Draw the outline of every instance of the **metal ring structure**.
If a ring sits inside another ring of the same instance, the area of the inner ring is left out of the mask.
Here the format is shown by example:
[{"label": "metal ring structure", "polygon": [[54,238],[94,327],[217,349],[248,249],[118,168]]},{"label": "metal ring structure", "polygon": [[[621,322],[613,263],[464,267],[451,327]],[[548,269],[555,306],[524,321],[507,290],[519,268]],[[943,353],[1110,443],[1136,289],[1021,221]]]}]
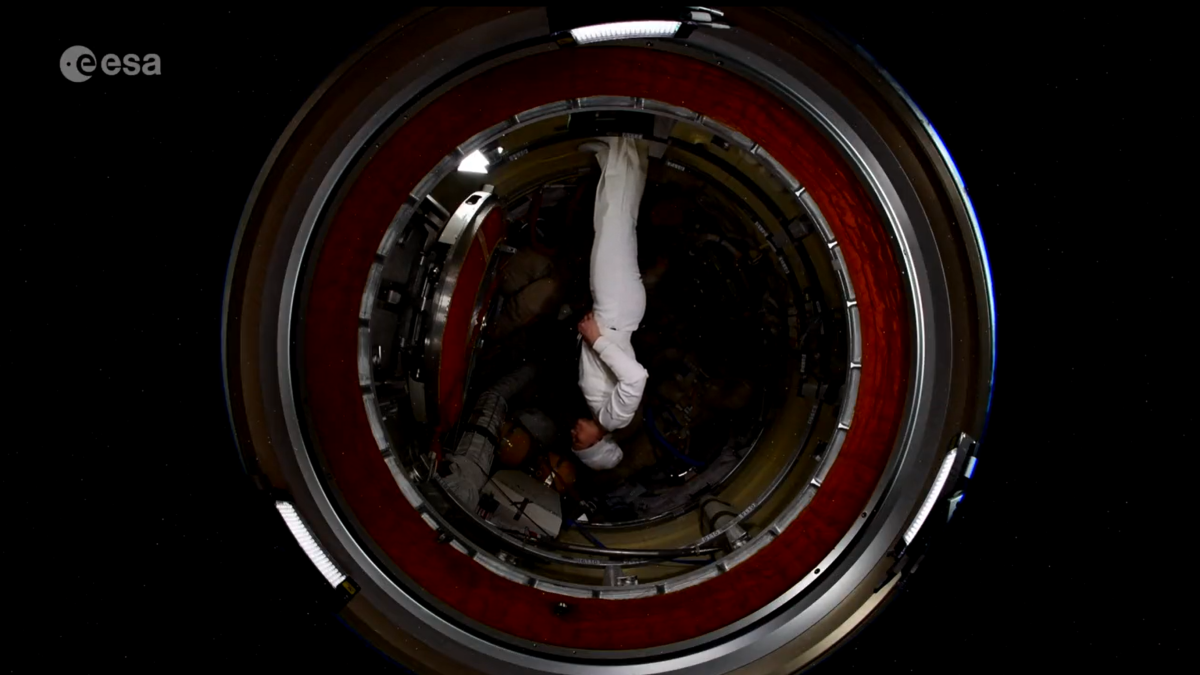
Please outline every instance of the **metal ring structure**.
[{"label": "metal ring structure", "polygon": [[[639,673],[795,672],[843,641],[896,591],[889,557],[929,496],[943,459],[962,435],[981,437],[990,401],[994,350],[994,309],[986,253],[966,191],[940,139],[910,100],[871,59],[808,19],[784,10],[725,8],[728,29],[699,28],[682,37],[575,46],[553,25],[544,8],[449,8],[420,10],[400,20],[335,71],[302,108],[268,158],[245,209],[229,270],[223,330],[225,375],[232,424],[246,467],[266,493],[293,501],[323,549],[363,590],[341,611],[348,622],[397,661],[423,672],[536,673]],[[437,163],[475,150],[461,144],[521,111],[594,96],[645,97],[693,111],[753,140],[799,182],[846,281],[861,343],[853,424],[843,424],[841,451],[820,468],[815,493],[789,526],[735,568],[716,569],[713,578],[677,592],[633,599],[569,598],[570,612],[556,614],[564,596],[498,577],[454,547],[443,546],[400,490],[398,467],[367,415],[359,356],[362,301],[391,222],[434,180]]]},{"label": "metal ring structure", "polygon": [[[417,489],[407,477],[406,467],[392,467],[392,474],[409,503],[420,512],[429,526],[456,548],[506,579],[567,596],[628,599],[675,592],[713,578],[745,560],[783,532],[814,495],[837,456],[852,420],[861,363],[853,361],[839,407],[842,412],[832,442],[804,481],[806,486],[775,519],[735,553],[707,567],[638,589],[600,589],[556,580],[510,568],[501,560],[482,551],[433,508],[428,508]],[[862,354],[853,289],[843,270],[839,246],[829,237],[818,207],[794,178],[762,148],[748,138],[694,112],[644,98],[605,96],[560,102],[522,113],[470,139],[455,153],[434,167],[431,175],[442,176],[453,170],[458,155],[496,143],[507,131],[559,116],[562,111],[594,111],[627,110],[649,111],[683,122],[700,123],[758,157],[822,232],[822,244],[833,253],[830,261],[837,274],[841,298],[848,298],[846,310],[850,355]],[[475,217],[491,211],[475,198],[491,196],[482,192],[468,199],[449,221],[441,235],[441,243],[454,244],[443,275],[450,283],[441,287],[433,304],[439,311],[433,320],[426,360],[426,372],[437,373],[448,317],[451,313],[453,282],[472,245],[470,233],[480,229]],[[731,521],[691,543],[693,547],[707,544],[755,513],[775,492],[805,449],[814,424],[809,418],[803,442],[796,444],[784,471],[778,473],[767,489]],[[386,437],[385,424],[373,390],[363,394],[366,411],[381,451],[390,455],[387,462],[392,463],[393,441]],[[366,320],[379,292],[382,264],[377,260],[372,268],[361,304],[360,319]],[[384,251],[411,226],[414,210],[405,206],[389,226],[379,250]],[[510,534],[498,533],[509,545],[540,558],[568,563],[572,560],[527,546]],[[369,364],[370,342],[359,337],[359,382],[372,382]],[[790,274],[782,251],[772,248],[781,273]],[[584,560],[577,564],[594,567],[605,566],[604,561]],[[408,202],[420,202],[428,195],[414,192]],[[769,242],[772,236],[761,224],[763,238]],[[468,513],[478,525],[484,521]],[[435,386],[433,399],[440,399]],[[447,406],[458,406],[457,398]],[[363,337],[367,328],[360,328]]]},{"label": "metal ring structure", "polygon": [[[451,322],[453,315],[464,312],[473,318],[478,316],[481,298],[468,298],[469,303],[459,307],[453,301],[459,275],[471,269],[482,277],[489,266],[492,251],[487,242],[486,232],[497,229],[500,224],[499,212],[495,211],[495,198],[487,193],[477,193],[469,198],[453,215],[440,235],[440,242],[451,248],[434,302],[435,318],[428,337],[426,368],[433,375],[430,379],[432,399],[439,407],[449,407],[457,411],[462,405],[462,382],[454,383],[443,390],[438,361],[433,355],[465,348],[470,341],[468,335],[455,335],[455,328],[467,327],[469,332],[478,326],[465,326],[465,321]],[[360,319],[369,320],[383,266],[375,261],[367,286],[371,293],[364,294]],[[380,250],[386,250],[387,242],[393,241],[406,222],[401,217],[396,218],[385,237]],[[364,368],[363,348],[369,346],[360,340],[359,371],[360,383],[372,382],[370,370]],[[369,407],[375,416],[369,415],[373,429],[382,429],[382,420],[378,418],[378,407]],[[382,436],[378,440],[381,450],[391,446]],[[368,327],[362,327],[359,335],[366,333]],[[492,234],[492,247],[498,238]]]}]

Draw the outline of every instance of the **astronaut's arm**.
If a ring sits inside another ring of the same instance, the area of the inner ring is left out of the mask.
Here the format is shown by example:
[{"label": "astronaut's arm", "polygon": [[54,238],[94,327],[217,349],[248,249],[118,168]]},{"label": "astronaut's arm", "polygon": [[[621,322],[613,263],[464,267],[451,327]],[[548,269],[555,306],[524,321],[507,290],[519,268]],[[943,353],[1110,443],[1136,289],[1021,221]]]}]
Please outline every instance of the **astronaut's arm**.
[{"label": "astronaut's arm", "polygon": [[597,354],[616,376],[617,383],[607,400],[597,415],[597,422],[608,431],[614,431],[628,425],[635,415],[640,404],[648,378],[648,372],[637,360],[602,335],[593,346]]}]

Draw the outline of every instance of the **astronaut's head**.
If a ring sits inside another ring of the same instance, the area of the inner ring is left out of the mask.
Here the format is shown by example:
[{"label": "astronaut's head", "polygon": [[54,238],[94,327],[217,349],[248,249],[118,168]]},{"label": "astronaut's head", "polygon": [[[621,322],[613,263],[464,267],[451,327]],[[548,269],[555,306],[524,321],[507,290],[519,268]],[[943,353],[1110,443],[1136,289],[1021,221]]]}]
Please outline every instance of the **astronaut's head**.
[{"label": "astronaut's head", "polygon": [[591,447],[601,440],[605,434],[604,430],[594,419],[588,418],[579,418],[571,431],[572,449],[578,451]]}]

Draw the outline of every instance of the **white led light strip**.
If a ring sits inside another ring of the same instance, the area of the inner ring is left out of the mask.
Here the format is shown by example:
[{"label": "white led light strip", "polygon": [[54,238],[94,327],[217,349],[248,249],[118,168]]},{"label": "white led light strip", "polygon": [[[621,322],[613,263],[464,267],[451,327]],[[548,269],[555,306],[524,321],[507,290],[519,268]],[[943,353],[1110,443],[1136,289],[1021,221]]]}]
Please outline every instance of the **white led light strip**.
[{"label": "white led light strip", "polygon": [[932,509],[943,488],[951,470],[958,450],[953,448],[946,456],[936,477],[933,485],[917,515],[903,536],[905,545],[909,545],[916,536]]},{"label": "white led light strip", "polygon": [[569,32],[577,44],[585,44],[609,40],[617,40],[662,37],[673,37],[681,27],[681,23],[677,21],[652,21],[635,21],[601,24],[573,29]]},{"label": "white led light strip", "polygon": [[291,503],[278,500],[275,505],[290,530],[292,534],[313,563],[332,586],[337,587],[347,578],[332,562],[317,543]]}]

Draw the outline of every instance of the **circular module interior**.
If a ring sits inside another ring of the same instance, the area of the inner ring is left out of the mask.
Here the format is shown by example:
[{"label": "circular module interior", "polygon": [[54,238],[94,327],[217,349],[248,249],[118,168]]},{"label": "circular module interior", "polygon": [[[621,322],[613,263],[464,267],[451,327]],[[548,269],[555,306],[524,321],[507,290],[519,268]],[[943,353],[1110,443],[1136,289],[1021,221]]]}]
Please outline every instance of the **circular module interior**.
[{"label": "circular module interior", "polygon": [[273,150],[247,207],[230,267],[225,316],[225,372],[231,415],[246,468],[326,577],[345,621],[398,663],[420,672],[537,673],[798,672],[841,643],[893,596],[912,562],[951,516],[972,472],[989,405],[994,357],[992,292],[983,242],[954,164],[916,106],[869,58],[805,17],[780,10],[683,8],[597,13],[549,8],[448,8],[420,10],[400,20],[337,70],[308,101]]},{"label": "circular module interior", "polygon": [[[751,140],[711,122],[706,127],[695,112],[644,99],[606,97],[562,102],[516,115],[516,122],[465,143],[466,158],[448,156],[432,174],[443,177],[390,227],[362,304],[372,309],[362,344],[367,411],[404,493],[448,542],[507,578],[568,595],[629,598],[683,589],[729,569],[780,534],[815,492],[850,426],[860,363],[846,359],[861,351],[856,312],[837,248],[812,199]],[[628,185],[597,189],[605,174],[587,140],[621,138],[633,153],[645,153],[646,168],[636,167],[641,193],[632,252],[647,299],[631,346],[649,374],[629,423],[613,435],[623,457],[615,467],[591,470],[570,431],[592,414],[581,392],[579,322],[592,306],[592,267],[619,264],[596,250],[595,213],[624,198]],[[442,203],[462,204],[452,214]]]}]

